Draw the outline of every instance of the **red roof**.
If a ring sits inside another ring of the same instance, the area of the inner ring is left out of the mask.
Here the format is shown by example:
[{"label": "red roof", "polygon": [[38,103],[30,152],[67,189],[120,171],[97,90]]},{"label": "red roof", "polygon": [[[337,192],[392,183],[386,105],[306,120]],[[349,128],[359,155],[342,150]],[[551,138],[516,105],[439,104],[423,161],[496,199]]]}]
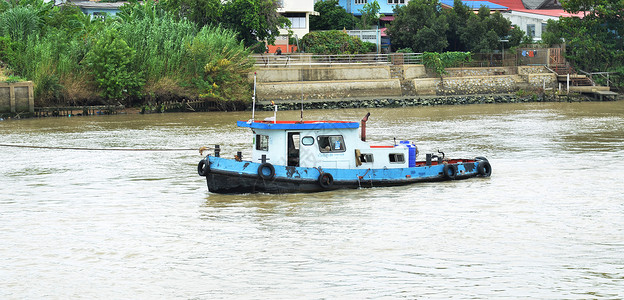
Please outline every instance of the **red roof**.
[{"label": "red roof", "polygon": [[525,10],[524,3],[523,5],[522,0],[486,0],[489,2],[503,6],[507,7],[511,10]]},{"label": "red roof", "polygon": [[581,12],[574,14],[569,13],[563,10],[553,9],[540,9],[536,10],[520,9],[514,9],[514,11],[542,15],[556,17],[578,17],[582,19],[585,15],[585,12]]}]

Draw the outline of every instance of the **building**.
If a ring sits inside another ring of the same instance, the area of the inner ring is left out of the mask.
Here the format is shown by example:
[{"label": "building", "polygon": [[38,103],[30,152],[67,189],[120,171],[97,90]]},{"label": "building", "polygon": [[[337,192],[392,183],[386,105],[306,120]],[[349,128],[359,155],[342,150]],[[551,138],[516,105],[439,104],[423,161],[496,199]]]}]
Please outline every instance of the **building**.
[{"label": "building", "polygon": [[[318,13],[314,11],[314,0],[278,0],[278,12],[290,20],[291,24],[289,28],[280,29],[280,34],[277,38],[274,45],[267,45],[269,53],[275,53],[279,47],[282,53],[294,52],[297,48],[298,40],[310,31],[309,22],[309,15],[317,15]],[[293,43],[289,43],[289,36],[294,39]]]},{"label": "building", "polygon": [[531,37],[537,41],[541,40],[542,35],[546,30],[546,25],[548,20],[557,20],[562,17],[584,17],[583,13],[573,14],[568,13],[563,10],[559,0],[489,0],[487,1],[507,7],[510,9],[502,14],[506,19],[510,20],[512,24],[524,31],[526,35]]},{"label": "building", "polygon": [[97,17],[103,17],[106,15],[112,16],[116,15],[119,11],[120,7],[128,2],[107,2],[85,1],[67,1],[75,5],[82,10],[83,13]]},{"label": "building", "polygon": [[[343,7],[347,12],[352,14],[356,16],[362,16],[360,11],[366,3],[374,1],[372,0],[339,0],[339,5]],[[380,11],[379,13],[385,16],[389,16],[393,15],[393,10],[395,6],[399,5],[403,5],[407,4],[410,0],[377,0],[380,7]]]}]

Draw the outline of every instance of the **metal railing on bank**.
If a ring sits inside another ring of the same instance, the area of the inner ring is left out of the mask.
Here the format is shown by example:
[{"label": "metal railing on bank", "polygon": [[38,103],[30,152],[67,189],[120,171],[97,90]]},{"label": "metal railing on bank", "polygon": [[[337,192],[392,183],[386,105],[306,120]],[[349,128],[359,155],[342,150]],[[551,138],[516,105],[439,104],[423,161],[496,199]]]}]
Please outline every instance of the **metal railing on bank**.
[{"label": "metal railing on bank", "polygon": [[256,67],[274,67],[307,66],[336,66],[357,64],[378,65],[392,65],[415,64],[422,64],[422,53],[403,53],[381,54],[351,54],[329,55],[298,53],[292,54],[284,54],[280,55],[270,54],[257,54],[253,55],[256,60]]}]

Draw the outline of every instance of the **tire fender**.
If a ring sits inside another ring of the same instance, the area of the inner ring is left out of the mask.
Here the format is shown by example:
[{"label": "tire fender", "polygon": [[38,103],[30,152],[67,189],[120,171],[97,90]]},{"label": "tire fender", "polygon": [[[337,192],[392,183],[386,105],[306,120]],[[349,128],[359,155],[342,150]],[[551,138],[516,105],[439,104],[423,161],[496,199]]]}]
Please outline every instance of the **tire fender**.
[{"label": "tire fender", "polygon": [[275,174],[275,169],[273,165],[269,163],[262,163],[258,168],[257,172],[260,177],[265,180],[270,180],[274,178]]},{"label": "tire fender", "polygon": [[483,176],[484,177],[488,177],[491,175],[492,171],[492,169],[490,163],[486,160],[484,161],[480,161],[478,164],[477,168],[479,175]]},{"label": "tire fender", "polygon": [[445,164],[443,168],[443,176],[448,179],[455,179],[455,178],[457,174],[457,166],[453,164]]},{"label": "tire fender", "polygon": [[206,176],[210,171],[210,162],[203,159],[198,163],[198,175],[201,176]]},{"label": "tire fender", "polygon": [[326,189],[330,188],[333,184],[334,178],[333,180],[333,176],[329,173],[326,173],[324,172],[319,175],[318,180],[319,185],[323,188]]}]

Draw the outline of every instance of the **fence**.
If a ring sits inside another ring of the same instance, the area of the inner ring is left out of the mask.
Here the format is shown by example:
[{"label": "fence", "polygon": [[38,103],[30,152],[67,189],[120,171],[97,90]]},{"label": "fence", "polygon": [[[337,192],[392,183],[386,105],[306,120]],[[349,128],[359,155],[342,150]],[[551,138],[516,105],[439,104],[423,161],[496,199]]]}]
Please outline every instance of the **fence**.
[{"label": "fence", "polygon": [[309,54],[272,55],[262,54],[253,55],[256,61],[256,66],[261,67],[278,67],[301,66],[336,66],[352,64],[396,65],[409,64],[422,64],[422,53],[394,53],[392,54],[349,54],[331,55]]}]

